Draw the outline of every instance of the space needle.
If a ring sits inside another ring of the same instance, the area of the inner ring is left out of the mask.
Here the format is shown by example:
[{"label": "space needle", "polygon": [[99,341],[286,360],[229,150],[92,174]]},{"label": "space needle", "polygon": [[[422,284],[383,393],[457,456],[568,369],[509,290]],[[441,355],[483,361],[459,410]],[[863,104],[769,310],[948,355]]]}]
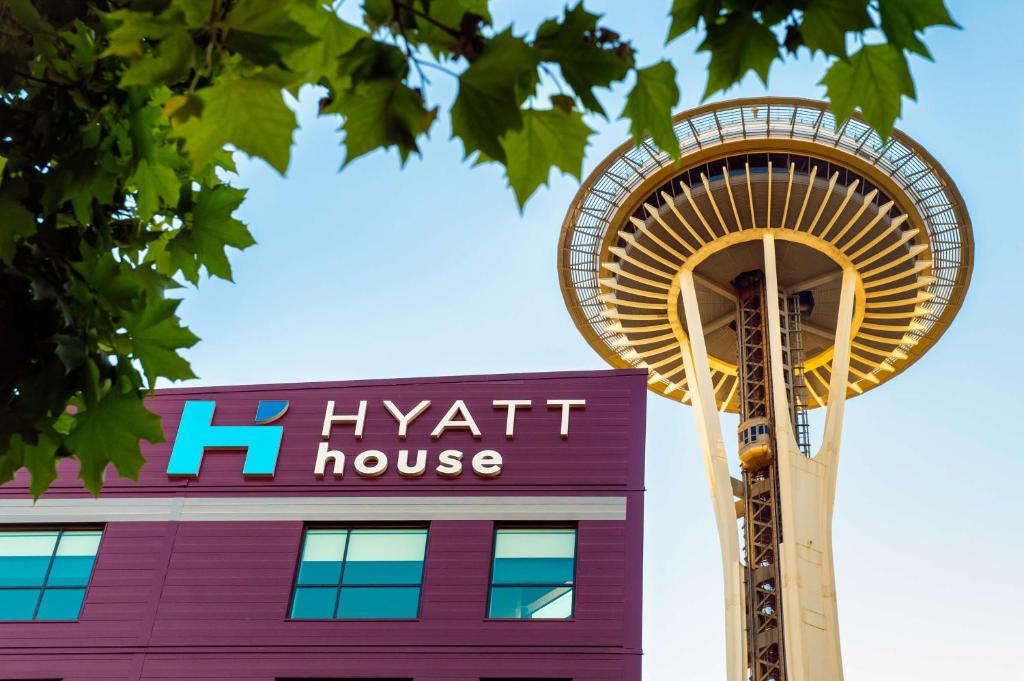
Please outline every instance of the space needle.
[{"label": "space needle", "polygon": [[[857,116],[838,122],[824,103],[802,99],[758,98],[711,104],[675,116],[674,128],[683,159],[678,164],[648,141],[623,144],[598,165],[579,190],[563,222],[557,261],[563,296],[575,324],[592,347],[613,367],[646,367],[651,391],[693,408],[720,541],[724,582],[728,681],[836,681],[843,678],[832,548],[832,523],[845,401],[893,379],[926,353],[948,328],[964,300],[973,265],[973,235],[966,207],[950,176],[926,150],[899,130],[883,140]],[[718,412],[738,413],[736,475],[732,474]],[[806,411],[825,408],[823,433],[813,447]]]}]

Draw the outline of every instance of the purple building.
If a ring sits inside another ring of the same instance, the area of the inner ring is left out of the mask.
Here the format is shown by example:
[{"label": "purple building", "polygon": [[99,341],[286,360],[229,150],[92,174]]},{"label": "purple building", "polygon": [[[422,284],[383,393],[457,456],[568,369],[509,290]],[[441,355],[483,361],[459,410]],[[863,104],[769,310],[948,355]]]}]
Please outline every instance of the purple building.
[{"label": "purple building", "polygon": [[149,405],[162,416],[168,442],[143,449],[147,459],[137,482],[111,479],[98,500],[81,491],[75,462],[62,463],[61,476],[39,504],[31,504],[25,475],[0,489],[0,679],[158,679],[450,681],[640,681],[645,371],[627,370],[160,390]]}]

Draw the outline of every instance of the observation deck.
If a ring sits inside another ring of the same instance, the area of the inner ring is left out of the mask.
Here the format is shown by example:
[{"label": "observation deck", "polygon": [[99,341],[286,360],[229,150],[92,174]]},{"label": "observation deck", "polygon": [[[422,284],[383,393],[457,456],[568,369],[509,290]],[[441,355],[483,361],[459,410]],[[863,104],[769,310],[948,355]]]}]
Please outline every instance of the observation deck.
[{"label": "observation deck", "polygon": [[786,295],[805,294],[813,299],[813,310],[803,317],[803,368],[809,408],[827,405],[842,272],[849,267],[856,272],[848,396],[858,395],[894,377],[923,355],[943,334],[962,304],[973,266],[973,237],[969,216],[956,186],[935,158],[898,130],[885,142],[857,116],[839,125],[824,103],[802,99],[758,98],[711,104],[675,116],[674,128],[683,156],[679,164],[648,142],[622,144],[593,171],[577,193],[563,224],[559,247],[559,277],[567,308],[592,347],[614,367],[647,367],[651,391],[685,403],[691,399],[680,345],[689,341],[680,295],[680,274],[685,268],[693,272],[717,408],[734,413],[739,408],[736,330],[736,294],[730,282],[740,274],[761,267],[763,235],[775,235],[779,286]]}]

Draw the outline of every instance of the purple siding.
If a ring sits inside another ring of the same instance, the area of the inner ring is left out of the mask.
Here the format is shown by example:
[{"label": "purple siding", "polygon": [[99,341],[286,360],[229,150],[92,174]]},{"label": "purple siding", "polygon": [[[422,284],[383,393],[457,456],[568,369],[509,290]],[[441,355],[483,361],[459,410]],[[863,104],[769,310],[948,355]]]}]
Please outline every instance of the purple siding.
[{"label": "purple siding", "polygon": [[[640,625],[645,374],[637,371],[567,373],[158,391],[150,406],[163,416],[168,443],[146,448],[147,460],[138,483],[110,480],[103,497],[413,495],[619,496],[628,500],[626,521],[586,520],[579,522],[575,617],[565,621],[494,621],[485,619],[494,522],[438,520],[431,521],[419,617],[416,621],[289,621],[286,617],[303,530],[302,521],[107,522],[80,621],[0,623],[0,679],[376,679],[414,679],[418,681],[478,681],[482,678],[561,678],[592,681],[640,681]],[[357,445],[343,426],[330,443],[353,454],[364,449],[430,448],[499,449],[506,462],[500,478],[482,479],[467,471],[458,479],[402,479],[392,470],[380,478],[313,479],[312,468],[327,399],[338,401],[338,412],[362,398],[370,401],[365,438]],[[217,399],[215,423],[248,425],[258,399],[287,399],[291,402],[275,479],[246,481],[241,475],[242,455],[206,454],[199,479],[169,479],[164,473],[182,404],[185,399]],[[443,436],[441,446],[429,440],[430,430],[454,398],[465,399],[484,434],[479,441],[456,431]],[[379,405],[389,398],[406,410],[423,398],[436,403],[413,427],[405,444],[396,439],[394,422]],[[558,437],[558,411],[543,408],[546,398],[586,397],[587,409],[573,414],[569,439]],[[491,409],[491,399],[532,399],[535,407],[519,416],[514,441],[504,439],[504,412]],[[70,461],[47,498],[81,497]],[[0,499],[25,496],[25,478],[0,489]]]}]

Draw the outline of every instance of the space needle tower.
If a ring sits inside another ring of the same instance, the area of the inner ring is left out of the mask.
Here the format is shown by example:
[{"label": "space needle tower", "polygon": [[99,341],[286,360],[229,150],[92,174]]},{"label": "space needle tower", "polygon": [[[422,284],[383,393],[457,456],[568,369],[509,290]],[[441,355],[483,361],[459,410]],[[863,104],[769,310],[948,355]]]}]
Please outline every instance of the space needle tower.
[{"label": "space needle tower", "polygon": [[[724,571],[728,681],[837,681],[843,679],[832,549],[832,522],[845,400],[886,383],[917,360],[944,334],[963,302],[972,271],[973,239],[969,216],[957,188],[938,162],[916,142],[898,131],[884,141],[858,117],[838,122],[822,102],[762,97],[714,104],[677,115],[673,125],[683,157],[679,164],[648,142],[623,144],[601,163],[578,191],[561,229],[558,263],[563,296],[574,321],[591,346],[613,367],[647,367],[651,391],[692,407],[714,508]],[[718,412],[738,413],[737,456],[732,473]],[[824,429],[816,449],[808,428],[807,409],[825,408]]]}]

